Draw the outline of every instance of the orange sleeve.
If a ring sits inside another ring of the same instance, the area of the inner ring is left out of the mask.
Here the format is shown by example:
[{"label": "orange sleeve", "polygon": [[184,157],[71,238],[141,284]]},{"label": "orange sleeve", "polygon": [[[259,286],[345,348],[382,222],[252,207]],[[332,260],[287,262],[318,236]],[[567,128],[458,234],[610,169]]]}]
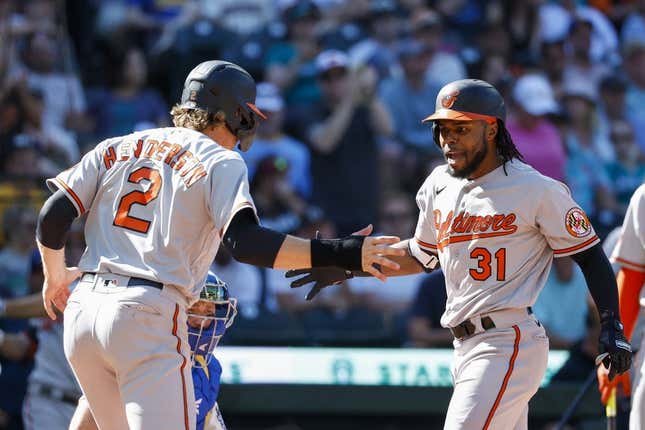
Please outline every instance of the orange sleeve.
[{"label": "orange sleeve", "polygon": [[628,268],[622,267],[617,275],[617,280],[619,296],[619,306],[620,318],[624,325],[624,332],[628,340],[631,340],[633,332],[638,316],[640,308],[639,305],[639,299],[640,291],[645,281],[645,272],[636,271]]}]

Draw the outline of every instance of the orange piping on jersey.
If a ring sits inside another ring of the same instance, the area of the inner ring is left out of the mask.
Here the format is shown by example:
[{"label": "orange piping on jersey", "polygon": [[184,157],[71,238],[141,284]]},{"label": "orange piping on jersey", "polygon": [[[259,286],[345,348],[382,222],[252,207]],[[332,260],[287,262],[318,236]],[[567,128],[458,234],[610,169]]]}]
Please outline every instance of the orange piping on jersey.
[{"label": "orange piping on jersey", "polygon": [[593,237],[586,241],[578,245],[567,248],[556,250],[554,250],[554,254],[562,254],[572,252],[583,248],[589,245],[595,241],[600,239],[595,234]]},{"label": "orange piping on jersey", "polygon": [[613,260],[618,263],[625,264],[623,265],[631,266],[630,268],[633,270],[642,271],[640,272],[645,272],[645,264],[639,264],[620,257],[614,257]]},{"label": "orange piping on jersey", "polygon": [[207,174],[203,165],[202,164],[198,164],[195,168],[190,171],[190,176],[184,178],[184,181],[187,188],[191,186],[200,179],[206,176]]},{"label": "orange piping on jersey", "polygon": [[105,152],[103,156],[104,164],[107,170],[109,170],[113,165],[116,160],[116,152],[114,148],[115,147],[109,146],[105,151]]},{"label": "orange piping on jersey", "polygon": [[468,235],[464,235],[454,236],[448,237],[439,242],[437,246],[439,250],[443,250],[448,244],[456,243],[478,239],[510,235],[514,233],[514,231],[499,231],[501,232],[481,233],[477,233]]},{"label": "orange piping on jersey", "polygon": [[158,141],[153,139],[150,139],[146,142],[148,142],[144,155],[145,158],[152,158],[153,155],[157,149],[158,145],[159,147],[159,143]]},{"label": "orange piping on jersey", "polygon": [[66,191],[74,200],[75,201],[80,212],[79,215],[81,215],[85,213],[85,209],[80,199],[77,195],[64,181],[57,177],[56,176],[56,180]]},{"label": "orange piping on jersey", "polygon": [[186,385],[184,373],[187,361],[185,356],[181,352],[181,340],[177,333],[178,324],[177,323],[177,319],[179,311],[179,306],[177,303],[175,306],[175,311],[173,317],[173,324],[172,333],[177,339],[177,344],[176,348],[178,352],[182,358],[182,363],[180,368],[180,372],[182,384],[183,404],[184,411],[184,415],[185,429],[189,430],[189,423],[188,406]]},{"label": "orange piping on jersey", "polygon": [[421,239],[416,238],[415,239],[419,245],[423,246],[421,247],[429,248],[433,250],[435,250],[437,249],[437,245],[428,243],[420,240]]},{"label": "orange piping on jersey", "polygon": [[154,158],[159,161],[161,161],[165,151],[171,145],[170,143],[166,141],[162,141],[157,147],[156,149],[156,153]]},{"label": "orange piping on jersey", "polygon": [[519,328],[516,324],[513,327],[516,335],[514,343],[514,349],[511,357],[509,363],[508,369],[504,378],[501,386],[495,401],[489,413],[483,428],[483,430],[487,430],[498,407],[502,397],[506,389],[508,382],[513,371],[515,361],[517,357],[519,350],[519,344],[521,337],[521,333]]},{"label": "orange piping on jersey", "polygon": [[169,150],[164,162],[172,168],[174,165],[174,161],[172,161],[173,157],[178,154],[182,147],[181,145],[174,143],[173,142],[171,149]]}]

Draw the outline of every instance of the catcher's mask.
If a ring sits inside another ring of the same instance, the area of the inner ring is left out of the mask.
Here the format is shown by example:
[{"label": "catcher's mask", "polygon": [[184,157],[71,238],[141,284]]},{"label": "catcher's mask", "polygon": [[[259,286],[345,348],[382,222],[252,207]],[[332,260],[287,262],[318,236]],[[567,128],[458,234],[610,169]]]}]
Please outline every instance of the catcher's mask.
[{"label": "catcher's mask", "polygon": [[[227,329],[232,325],[237,314],[237,302],[235,298],[230,298],[226,284],[210,271],[200,295],[200,299],[187,310],[188,327],[188,338],[191,351],[191,360],[193,365],[198,367],[207,366],[212,358],[212,352]],[[202,356],[204,360],[195,360],[196,355]]]},{"label": "catcher's mask", "polygon": [[186,79],[181,99],[180,106],[185,108],[200,109],[212,114],[222,111],[225,115],[225,123],[230,132],[238,138],[240,150],[246,151],[250,148],[258,125],[258,118],[266,119],[266,115],[255,106],[256,90],[256,85],[252,76],[241,67],[233,63],[217,60],[202,62],[190,72]]}]

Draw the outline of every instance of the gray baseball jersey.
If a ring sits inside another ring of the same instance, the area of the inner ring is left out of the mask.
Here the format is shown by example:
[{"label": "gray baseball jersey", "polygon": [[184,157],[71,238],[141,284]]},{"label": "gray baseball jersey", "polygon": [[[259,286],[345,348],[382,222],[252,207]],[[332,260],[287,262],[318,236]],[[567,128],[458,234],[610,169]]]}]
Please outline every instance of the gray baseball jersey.
[{"label": "gray baseball jersey", "polygon": [[472,180],[456,178],[448,174],[447,165],[438,166],[427,179],[418,192],[417,201],[420,211],[415,237],[411,242],[411,250],[420,260],[428,252],[437,253],[446,278],[447,298],[446,309],[441,321],[444,327],[453,327],[474,316],[508,308],[524,308],[533,305],[548,276],[553,258],[571,255],[597,244],[599,240],[585,214],[573,200],[567,187],[563,184],[542,175],[528,165],[518,161],[512,161],[479,178]]},{"label": "gray baseball jersey", "polygon": [[[623,223],[619,239],[611,256],[611,260],[627,268],[645,273],[645,183],[636,190],[631,199]],[[645,306],[645,297],[641,296],[641,306]],[[641,291],[645,292],[645,288]]]},{"label": "gray baseball jersey", "polygon": [[190,129],[172,127],[147,130],[103,141],[81,159],[78,164],[47,181],[50,188],[63,190],[76,208],[79,215],[89,211],[84,233],[88,246],[78,266],[85,272],[108,272],[144,278],[174,285],[192,302],[196,299],[227,227],[234,214],[242,208],[249,207],[255,209],[249,190],[246,165],[239,154],[218,145],[206,135]]}]

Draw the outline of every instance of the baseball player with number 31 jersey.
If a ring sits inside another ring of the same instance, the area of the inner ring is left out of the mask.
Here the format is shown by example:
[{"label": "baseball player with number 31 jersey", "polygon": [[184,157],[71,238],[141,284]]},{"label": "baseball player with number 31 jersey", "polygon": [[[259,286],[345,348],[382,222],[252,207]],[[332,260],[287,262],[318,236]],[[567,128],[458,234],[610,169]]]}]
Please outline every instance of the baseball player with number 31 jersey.
[{"label": "baseball player with number 31 jersey", "polygon": [[[599,240],[585,214],[573,200],[565,185],[544,176],[523,162],[505,127],[506,113],[503,99],[494,87],[481,80],[466,79],[453,82],[443,87],[437,98],[435,112],[423,121],[433,123],[432,132],[435,143],[441,148],[447,163],[436,168],[428,177],[417,194],[419,214],[415,237],[397,245],[408,249],[408,256],[396,260],[401,266],[400,275],[433,269],[438,259],[445,275],[447,294],[446,310],[440,322],[454,334],[453,393],[446,417],[445,429],[526,429],[528,424],[528,403],[539,387],[547,365],[548,339],[543,328],[533,315],[531,309],[548,276],[553,257],[572,256],[581,267],[601,315],[602,331],[600,342],[606,365],[614,373],[622,373],[630,367],[631,349],[624,337],[618,317],[617,294],[611,267],[599,244]],[[317,269],[311,271],[309,278],[320,285],[334,283],[329,271]]]}]

